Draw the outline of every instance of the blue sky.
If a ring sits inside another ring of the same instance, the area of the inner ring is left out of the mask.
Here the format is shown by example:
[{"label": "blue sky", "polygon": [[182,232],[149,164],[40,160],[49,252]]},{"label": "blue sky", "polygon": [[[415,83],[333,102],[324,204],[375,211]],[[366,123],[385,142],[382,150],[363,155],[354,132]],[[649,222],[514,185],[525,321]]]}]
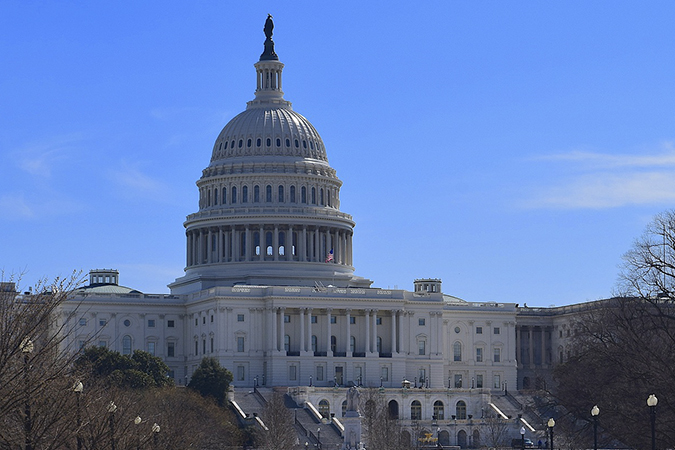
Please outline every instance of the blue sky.
[{"label": "blue sky", "polygon": [[8,0],[0,3],[0,264],[6,274],[24,272],[23,286],[76,269],[117,268],[123,284],[149,293],[169,292],[165,286],[183,273],[185,254],[183,219],[198,208],[195,182],[209,162],[213,143],[222,127],[252,99],[255,86],[254,64],[262,51],[266,13],[274,14],[276,49],[284,68],[284,97],[315,125],[326,144],[329,160],[343,182],[340,208],[356,219],[354,250],[356,273],[374,280],[374,286],[411,289],[413,278],[441,277],[444,292],[472,301],[501,301],[543,306],[569,304],[609,296],[614,289],[621,258],[654,215],[675,203],[675,89],[674,2],[585,2],[453,1],[433,2],[185,2],[48,2]]}]

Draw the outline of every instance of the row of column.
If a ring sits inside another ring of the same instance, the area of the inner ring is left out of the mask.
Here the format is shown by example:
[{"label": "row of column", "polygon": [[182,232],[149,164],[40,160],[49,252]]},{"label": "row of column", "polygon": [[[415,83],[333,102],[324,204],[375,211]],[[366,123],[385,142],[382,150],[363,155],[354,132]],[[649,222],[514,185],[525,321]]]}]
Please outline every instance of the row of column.
[{"label": "row of column", "polygon": [[282,69],[276,69],[264,68],[257,70],[257,90],[266,90],[270,89],[275,90],[281,90],[282,74]]},{"label": "row of column", "polygon": [[[227,262],[276,261],[326,262],[330,260],[335,263],[345,265],[352,265],[352,230],[301,225],[297,226],[289,225],[246,225],[241,227],[224,226],[187,230],[187,266]],[[332,249],[333,255],[329,257]]]},{"label": "row of column", "polygon": [[[525,366],[524,361],[524,356],[527,350],[528,361],[527,362],[527,366],[533,367],[536,365],[544,365],[549,364],[552,362],[547,360],[547,355],[551,355],[551,348],[547,347],[546,336],[548,331],[549,333],[552,327],[528,326],[523,326],[525,325],[516,327],[516,346],[517,352],[516,357],[520,367]],[[536,363],[534,352],[535,348],[534,329],[536,328],[540,331],[539,344],[540,351],[538,364]],[[527,332],[527,348],[524,347],[525,343],[522,335]]]}]

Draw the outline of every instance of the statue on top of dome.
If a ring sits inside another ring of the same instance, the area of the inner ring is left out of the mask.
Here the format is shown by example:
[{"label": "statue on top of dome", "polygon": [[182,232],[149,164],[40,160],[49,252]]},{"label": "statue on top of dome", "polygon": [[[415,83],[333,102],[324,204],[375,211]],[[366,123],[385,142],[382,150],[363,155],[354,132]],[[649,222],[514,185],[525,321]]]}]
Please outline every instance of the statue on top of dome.
[{"label": "statue on top of dome", "polygon": [[277,55],[274,50],[274,43],[272,39],[274,24],[272,15],[268,14],[263,30],[266,36],[266,39],[264,43],[264,51],[259,60],[277,60],[279,59]]}]

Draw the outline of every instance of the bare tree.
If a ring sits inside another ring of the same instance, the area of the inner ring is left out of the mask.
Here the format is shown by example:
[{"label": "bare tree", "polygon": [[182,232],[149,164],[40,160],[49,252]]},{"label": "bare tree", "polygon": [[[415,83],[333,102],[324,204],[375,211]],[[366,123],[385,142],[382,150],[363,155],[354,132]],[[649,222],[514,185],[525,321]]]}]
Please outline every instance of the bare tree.
[{"label": "bare tree", "polygon": [[408,440],[404,438],[403,429],[397,418],[391,415],[384,396],[378,389],[366,389],[362,391],[361,397],[363,416],[362,424],[364,431],[364,438],[366,446],[369,450],[410,450],[411,444]]},{"label": "bare tree", "polygon": [[267,429],[263,430],[258,430],[256,434],[256,441],[260,449],[270,450],[274,449],[285,450],[290,450],[294,448],[297,440],[297,434],[294,423],[294,417],[290,410],[286,407],[285,402],[284,394],[275,391],[267,402],[261,414],[261,417]]},{"label": "bare tree", "polygon": [[510,430],[512,422],[511,420],[500,418],[491,413],[490,415],[484,419],[485,425],[483,434],[481,437],[481,441],[485,443],[489,447],[500,447],[507,446],[510,438]]}]

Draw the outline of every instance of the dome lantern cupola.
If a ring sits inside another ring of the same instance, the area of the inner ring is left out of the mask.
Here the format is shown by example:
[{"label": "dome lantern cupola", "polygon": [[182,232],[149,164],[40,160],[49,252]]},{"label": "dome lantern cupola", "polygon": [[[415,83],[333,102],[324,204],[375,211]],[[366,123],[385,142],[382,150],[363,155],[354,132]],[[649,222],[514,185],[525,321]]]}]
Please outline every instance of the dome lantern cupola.
[{"label": "dome lantern cupola", "polygon": [[196,184],[199,190],[199,211],[189,215],[185,221],[187,248],[185,275],[169,286],[174,294],[188,293],[219,286],[232,286],[242,284],[293,286],[333,285],[343,287],[369,287],[372,281],[354,275],[352,263],[352,240],[354,223],[351,216],[340,211],[339,193],[342,183],[328,162],[323,141],[314,127],[306,118],[292,110],[291,103],[282,98],[282,71],[284,67],[274,50],[272,16],[268,15],[264,29],[266,37],[264,51],[255,66],[256,80],[255,99],[248,102],[246,110],[234,117],[222,130],[215,142],[210,163]]}]

